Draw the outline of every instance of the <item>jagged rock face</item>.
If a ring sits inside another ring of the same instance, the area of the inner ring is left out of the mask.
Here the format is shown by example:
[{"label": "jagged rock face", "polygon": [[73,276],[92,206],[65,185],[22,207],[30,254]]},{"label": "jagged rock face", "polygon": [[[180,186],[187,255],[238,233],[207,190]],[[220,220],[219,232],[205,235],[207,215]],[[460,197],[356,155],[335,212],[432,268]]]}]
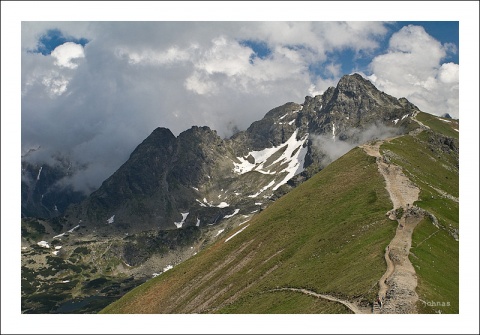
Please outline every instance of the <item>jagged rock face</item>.
[{"label": "jagged rock face", "polygon": [[190,129],[180,134],[178,138],[178,143],[177,152],[178,158],[174,161],[173,176],[184,185],[190,187],[197,187],[207,182],[213,176],[218,177],[230,171],[233,164],[222,164],[224,158],[229,156],[226,144],[217,134],[216,132],[207,127],[199,127],[195,126]]},{"label": "jagged rock face", "polygon": [[247,130],[234,135],[232,139],[237,154],[243,154],[252,150],[261,150],[265,148],[278,146],[288,140],[294,132],[296,128],[291,115],[299,111],[302,107],[301,105],[291,102],[273,109],[268,112],[262,120],[254,122]]},{"label": "jagged rock face", "polygon": [[360,130],[364,129],[373,124],[382,124],[390,126],[395,126],[393,120],[398,119],[418,109],[413,105],[407,102],[403,102],[376,89],[372,83],[357,74],[349,76],[344,76],[339,82],[336,88],[330,88],[322,95],[314,98],[306,97],[302,113],[306,119],[300,122],[304,125],[308,124],[308,132],[315,134],[331,134],[342,140],[348,140],[352,135],[352,129]]},{"label": "jagged rock face", "polygon": [[269,111],[262,120],[254,122],[247,130],[237,133],[229,139],[221,139],[216,132],[206,127],[195,126],[176,137],[166,128],[158,128],[137,147],[123,166],[102,184],[88,199],[68,213],[71,226],[81,219],[86,224],[113,231],[129,232],[150,229],[173,229],[182,227],[214,224],[235,214],[249,214],[279,197],[291,188],[323,168],[324,153],[321,147],[315,146],[312,136],[317,135],[330,137],[334,141],[357,141],[360,131],[374,124],[381,124],[399,128],[417,108],[405,99],[398,100],[378,90],[367,80],[356,74],[343,77],[335,88],[331,87],[321,95],[305,98],[304,104],[290,102]]},{"label": "jagged rock face", "polygon": [[[123,213],[137,213],[141,216],[144,211],[148,215],[155,215],[148,204],[148,199],[160,192],[168,195],[167,171],[168,161],[167,157],[172,157],[176,149],[175,136],[167,129],[158,128],[133,151],[127,162],[123,165],[110,177],[106,180],[98,190],[92,193],[80,210],[81,216],[85,218],[87,222],[107,221],[117,210]],[[167,199],[163,199],[162,203],[157,204],[158,207],[166,208]]]},{"label": "jagged rock face", "polygon": [[[195,190],[196,186],[204,183],[212,175],[224,173],[220,158],[226,156],[226,148],[222,139],[213,131],[206,127],[193,127],[176,137],[168,129],[158,128],[137,147],[126,162],[109,178],[83,203],[71,211],[70,215],[81,220],[86,224],[105,225],[124,231],[139,231],[150,228],[171,229],[176,227],[172,224],[176,221],[181,222],[181,217],[179,213],[189,212],[195,201]],[[192,218],[187,218],[190,225],[196,223]]]}]

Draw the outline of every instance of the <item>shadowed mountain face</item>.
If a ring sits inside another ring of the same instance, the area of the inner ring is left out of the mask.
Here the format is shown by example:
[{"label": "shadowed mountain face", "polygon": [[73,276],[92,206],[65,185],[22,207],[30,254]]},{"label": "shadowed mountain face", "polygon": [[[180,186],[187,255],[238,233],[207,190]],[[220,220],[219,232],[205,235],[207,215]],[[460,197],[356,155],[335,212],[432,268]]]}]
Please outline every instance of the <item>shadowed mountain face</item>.
[{"label": "shadowed mountain face", "polygon": [[81,192],[75,191],[72,186],[63,183],[63,179],[73,174],[78,167],[74,167],[72,163],[63,158],[56,158],[54,164],[46,164],[30,163],[26,161],[22,161],[21,186],[21,211],[22,217],[31,217],[52,218],[61,216],[70,204],[80,202],[87,197]]},{"label": "shadowed mountain face", "polygon": [[[245,131],[240,132],[228,139],[221,139],[215,131],[208,128],[195,126],[176,137],[167,129],[158,128],[135,149],[126,163],[122,166],[82,203],[67,212],[71,227],[80,220],[87,225],[93,225],[114,233],[139,231],[147,229],[172,229],[189,226],[212,224],[233,213],[248,214],[282,195],[292,187],[320,170],[326,165],[328,153],[315,141],[319,137],[327,139],[330,145],[354,145],[361,140],[364,131],[373,127],[387,127],[392,132],[398,133],[404,131],[406,122],[398,122],[418,109],[405,100],[398,100],[377,90],[370,82],[355,74],[343,77],[335,88],[330,88],[322,95],[306,98],[304,104],[288,103],[269,111],[262,120],[256,121]],[[381,136],[372,131],[370,137]]]}]

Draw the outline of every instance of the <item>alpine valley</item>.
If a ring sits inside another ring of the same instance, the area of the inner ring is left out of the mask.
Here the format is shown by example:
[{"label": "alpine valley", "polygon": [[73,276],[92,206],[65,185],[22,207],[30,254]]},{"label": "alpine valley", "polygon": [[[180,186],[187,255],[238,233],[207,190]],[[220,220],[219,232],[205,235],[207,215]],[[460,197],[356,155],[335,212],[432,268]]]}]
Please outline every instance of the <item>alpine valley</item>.
[{"label": "alpine valley", "polygon": [[458,120],[425,114],[404,98],[397,99],[376,89],[372,83],[357,74],[343,76],[337,85],[314,97],[307,96],[303,103],[290,102],[271,110],[247,129],[225,139],[208,127],[194,126],[175,137],[167,128],[156,128],[133,152],[125,163],[88,196],[61,185],[63,178],[83,168],[59,157],[54,165],[28,163],[27,157],[22,157],[22,313],[241,313],[458,313],[459,256],[459,143]]}]

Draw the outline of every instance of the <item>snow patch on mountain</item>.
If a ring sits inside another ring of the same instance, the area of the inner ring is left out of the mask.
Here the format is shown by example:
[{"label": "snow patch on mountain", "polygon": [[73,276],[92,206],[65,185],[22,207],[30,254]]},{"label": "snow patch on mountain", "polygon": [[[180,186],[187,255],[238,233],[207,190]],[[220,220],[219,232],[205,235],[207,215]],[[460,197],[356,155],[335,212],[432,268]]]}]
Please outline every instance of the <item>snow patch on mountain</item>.
[{"label": "snow patch on mountain", "polygon": [[225,215],[224,218],[230,218],[239,213],[240,209],[235,209],[233,213],[229,215]]},{"label": "snow patch on mountain", "polygon": [[250,195],[247,197],[254,198],[258,196],[269,188],[273,186],[275,184],[275,180],[272,180],[272,181],[261,189],[256,193],[252,195]]},{"label": "snow patch on mountain", "polygon": [[308,137],[307,133],[302,139],[295,144],[295,146],[289,146],[284,153],[285,157],[290,157],[287,167],[281,172],[287,172],[286,176],[271,190],[275,191],[281,186],[288,182],[291,178],[300,173],[304,171],[304,165],[305,157],[307,153],[308,149],[304,144]]},{"label": "snow patch on mountain", "polygon": [[36,244],[39,246],[45,248],[50,248],[50,247],[47,241],[41,241]]},{"label": "snow patch on mountain", "polygon": [[226,239],[225,242],[225,243],[227,242],[232,238],[243,231],[243,230],[249,226],[250,225],[247,225],[235,233],[231,236]]},{"label": "snow patch on mountain", "polygon": [[182,217],[182,220],[179,222],[174,222],[174,224],[175,224],[177,228],[181,228],[189,214],[189,212],[185,213],[181,213]]},{"label": "snow patch on mountain", "polygon": [[70,233],[71,233],[76,229],[80,227],[80,225],[76,225],[76,226],[69,230],[67,231]]},{"label": "snow patch on mountain", "polygon": [[[66,233],[73,233],[74,230],[79,228],[80,226],[81,225],[76,225],[76,226],[66,232],[60,234],[53,237],[53,239],[58,238],[65,236]],[[81,220],[80,221],[81,223]]]},{"label": "snow patch on mountain", "polygon": [[36,178],[37,182],[40,178],[41,173],[43,168],[43,166],[41,166],[38,172],[37,179]]},{"label": "snow patch on mountain", "polygon": [[[257,170],[257,167],[263,163],[281,147],[273,147],[271,148],[266,148],[260,151],[251,151],[246,157],[248,158],[240,157],[236,158],[241,162],[239,163],[234,162],[234,172],[241,175],[254,170]],[[254,163],[250,163],[248,159],[249,157],[253,157]],[[261,171],[265,174],[269,174],[271,171]]]},{"label": "snow patch on mountain", "polygon": [[[286,142],[276,147],[267,148],[259,151],[251,151],[244,157],[236,157],[239,162],[234,162],[234,172],[240,175],[253,171],[265,174],[280,176],[286,173],[283,179],[279,182],[276,180],[272,181],[255,194],[248,196],[252,198],[258,196],[277,182],[277,185],[272,189],[275,190],[284,184],[295,175],[302,172],[307,148],[303,146],[309,135],[305,134],[301,139],[297,140],[298,128]],[[273,154],[281,152],[280,156],[272,162],[268,160]],[[284,168],[278,172],[279,166]]]},{"label": "snow patch on mountain", "polygon": [[58,238],[59,238],[65,235],[65,233],[61,233],[61,234],[54,236],[53,239]]},{"label": "snow patch on mountain", "polygon": [[[229,204],[225,202],[221,202],[217,205],[214,205],[213,202],[207,202],[209,201],[205,198],[203,198],[203,202],[197,199],[194,199],[201,205],[199,206],[206,207],[210,207],[225,208],[230,206]],[[218,198],[222,197],[220,196],[222,195],[218,195]]]}]

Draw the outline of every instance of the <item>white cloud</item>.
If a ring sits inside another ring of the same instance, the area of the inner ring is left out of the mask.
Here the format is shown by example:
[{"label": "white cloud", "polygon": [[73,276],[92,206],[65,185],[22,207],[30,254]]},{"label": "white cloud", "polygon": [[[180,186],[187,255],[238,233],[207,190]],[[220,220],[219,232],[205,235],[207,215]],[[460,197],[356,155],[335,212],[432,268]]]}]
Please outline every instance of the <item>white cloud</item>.
[{"label": "white cloud", "polygon": [[[197,71],[196,71],[185,80],[185,88],[196,93],[200,95],[209,95],[217,93],[218,89],[215,83],[212,81],[205,75]],[[178,113],[177,116],[178,118]]]},{"label": "white cloud", "polygon": [[459,114],[458,109],[458,64],[448,63],[442,64],[442,60],[452,49],[450,44],[443,45],[425,32],[423,27],[410,25],[393,34],[389,42],[389,48],[387,53],[375,57],[370,64],[373,75],[368,77],[378,88],[398,98],[405,97],[425,112],[438,115],[448,113],[452,116],[457,118]]},{"label": "white cloud", "polygon": [[379,47],[379,38],[383,36],[388,32],[383,22],[369,22],[355,21],[353,22],[326,22],[320,23],[321,31],[322,31],[321,36],[325,38],[325,44],[328,49],[335,48],[342,49],[347,47],[352,48],[356,51],[364,50],[365,51],[373,51]]},{"label": "white cloud", "polygon": [[141,51],[132,51],[127,48],[123,47],[119,47],[116,51],[116,55],[121,58],[126,57],[130,64],[136,64],[161,65],[184,61],[188,60],[190,58],[189,51],[180,49],[176,46],[172,46],[167,49],[168,50],[162,51],[150,49],[146,49]]},{"label": "white cloud", "polygon": [[244,74],[248,71],[249,63],[249,58],[252,52],[249,48],[241,46],[238,42],[228,39],[222,36],[212,40],[212,47],[205,51],[201,58],[196,62],[195,67],[206,72],[208,75],[219,73],[229,76],[236,76]]},{"label": "white cloud", "polygon": [[68,68],[55,66],[53,57],[37,54],[27,53],[22,56],[22,96],[33,100],[37,100],[46,97],[53,99],[64,94],[67,90],[69,82],[72,76]]},{"label": "white cloud", "polygon": [[439,78],[443,83],[450,84],[458,84],[459,82],[459,65],[454,63],[449,62],[451,63],[443,63],[439,70]]},{"label": "white cloud", "polygon": [[41,78],[42,82],[42,83],[47,89],[47,91],[51,97],[57,96],[61,95],[66,92],[68,83],[68,79],[64,76],[55,71],[52,71]]},{"label": "white cloud", "polygon": [[362,50],[369,52],[379,47],[379,39],[387,33],[387,29],[384,22],[364,22],[360,21],[352,22],[339,22],[320,21],[316,22],[261,22],[256,25],[252,25],[245,27],[244,32],[250,36],[260,40],[266,40],[269,45],[300,45],[304,46],[320,60],[326,60],[325,52],[337,49],[351,48],[356,51]]},{"label": "white cloud", "polygon": [[339,77],[341,74],[341,64],[330,63],[325,66],[325,72],[330,74],[331,76],[335,77]]},{"label": "white cloud", "polygon": [[71,69],[75,69],[79,65],[71,61],[80,58],[85,58],[84,50],[82,45],[71,42],[67,42],[63,44],[58,46],[51,52],[51,56],[55,58],[55,64],[61,67],[66,67]]}]

